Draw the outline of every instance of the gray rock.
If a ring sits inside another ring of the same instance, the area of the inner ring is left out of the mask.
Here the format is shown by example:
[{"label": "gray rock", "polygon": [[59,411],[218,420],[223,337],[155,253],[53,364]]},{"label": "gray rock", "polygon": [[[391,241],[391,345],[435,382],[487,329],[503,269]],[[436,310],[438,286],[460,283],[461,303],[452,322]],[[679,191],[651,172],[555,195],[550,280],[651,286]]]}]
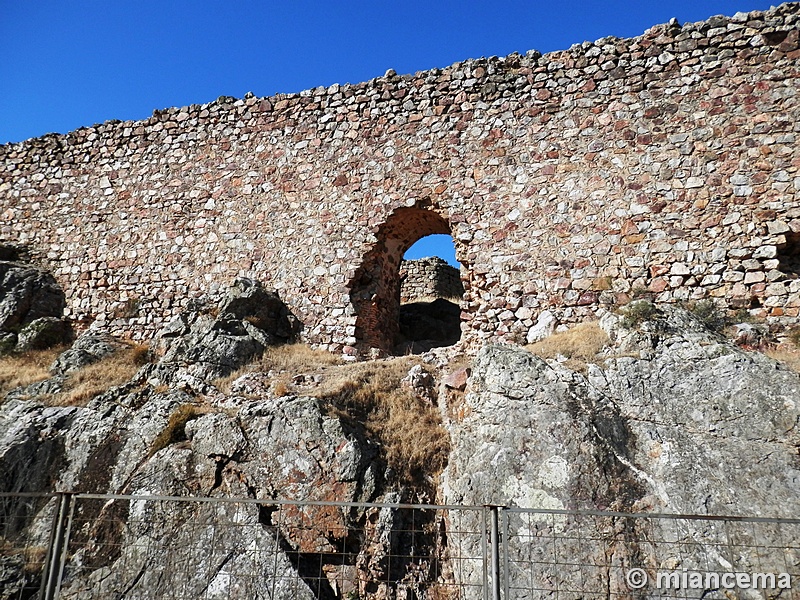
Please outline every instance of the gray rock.
[{"label": "gray rock", "polygon": [[27,593],[33,592],[39,588],[40,582],[36,580],[38,575],[26,573],[25,566],[25,561],[21,551],[18,555],[6,555],[10,551],[4,548],[4,555],[0,555],[0,600],[14,600],[21,597],[27,597]]},{"label": "gray rock", "polygon": [[240,278],[236,280],[228,293],[216,310],[201,306],[172,320],[158,335],[155,343],[156,351],[164,354],[160,363],[182,367],[191,375],[207,382],[230,373],[260,355],[267,347],[291,341],[298,330],[297,322],[276,294],[265,290],[258,281]]},{"label": "gray rock", "polygon": [[[479,351],[467,389],[462,419],[447,422],[453,448],[443,483],[446,503],[493,504],[550,509],[598,509],[695,514],[742,514],[791,517],[800,511],[800,472],[795,453],[800,440],[800,377],[763,355],[745,352],[710,331],[690,313],[664,306],[637,325],[626,328],[619,317],[609,314],[600,322],[614,343],[603,364],[587,365],[587,375],[571,371],[556,362],[548,363],[520,349],[492,345]],[[660,530],[662,523],[641,523],[626,544],[582,541],[598,537],[588,521],[553,518],[541,525],[544,536],[558,532],[564,555],[580,556],[588,564],[636,564],[664,557],[668,550],[636,541],[666,539],[676,534]],[[527,561],[547,550],[531,532],[539,517],[524,519],[519,515],[511,517],[511,560]],[[512,572],[512,578],[547,589],[556,574]],[[578,582],[582,589],[611,592],[621,583],[598,574],[595,580]],[[759,567],[779,571],[784,559],[782,551],[765,550]],[[714,550],[698,544],[686,564],[706,564]],[[759,544],[780,548],[779,534],[766,534]],[[558,574],[560,588],[576,583],[568,570]],[[477,550],[469,541],[454,539],[464,554]],[[688,524],[680,534],[688,540],[696,534]]]},{"label": "gray rock", "polygon": [[[109,522],[103,533],[105,539],[119,549],[110,556],[90,543],[76,551],[83,568],[69,573],[62,587],[61,598],[78,600],[121,597],[144,600],[174,597],[175,590],[181,590],[181,597],[281,600],[310,600],[322,597],[313,593],[296,568],[302,555],[293,554],[291,562],[286,550],[291,548],[272,524],[263,517],[264,511],[256,504],[213,503],[118,502],[105,504],[97,500],[94,507],[87,501],[85,511]],[[178,475],[191,468],[192,451],[175,448],[164,454],[166,471]]]},{"label": "gray rock", "polygon": [[90,330],[81,335],[70,348],[59,355],[51,366],[50,371],[53,375],[58,376],[68,375],[102,359],[122,347],[121,343],[111,336],[105,333]]},{"label": "gray rock", "polygon": [[5,395],[5,400],[10,400],[14,399],[21,400],[29,400],[44,397],[61,392],[66,380],[65,376],[57,375],[44,380],[35,382],[28,385],[11,390]]},{"label": "gray rock", "polygon": [[[625,328],[621,318],[609,313],[600,321],[611,341],[605,355],[579,373],[510,346],[489,346],[478,352],[463,393],[440,394],[452,448],[439,499],[452,504],[495,504],[533,508],[792,516],[800,513],[800,471],[795,453],[800,441],[800,377],[762,355],[740,350],[685,311],[663,307]],[[377,449],[363,424],[328,411],[324,400],[307,397],[271,397],[266,374],[250,374],[231,388],[249,397],[222,395],[191,375],[192,366],[163,363],[144,367],[128,385],[110,390],[83,407],[46,407],[34,399],[9,399],[0,405],[0,491],[48,491],[54,489],[146,495],[265,498],[351,502],[406,499],[402,490],[389,490]],[[349,544],[357,558],[346,567],[350,581],[382,578],[411,552],[402,535],[422,515],[394,508],[294,507],[192,503],[99,501],[79,509],[64,598],[114,597],[125,591],[128,598],[167,596],[176,585],[199,597],[217,586],[232,598],[337,597],[325,579],[322,594],[312,594],[307,568],[315,557]],[[587,519],[547,518],[510,513],[508,545],[512,583],[567,589],[578,575],[566,568],[557,572],[524,568],[552,548],[551,534],[559,534],[559,549],[588,563],[639,565],[667,555],[657,543],[643,543],[677,535],[653,521],[631,525],[623,542],[605,541]],[[480,580],[468,560],[448,572],[445,556],[481,556],[481,536],[457,533],[482,531],[481,513],[464,511],[456,524],[435,524],[442,537],[412,541],[419,556],[436,546],[440,566],[456,579]],[[181,322],[168,350],[194,335],[257,339],[249,321],[197,312]],[[23,521],[30,539],[45,543],[53,508],[34,507]],[[580,588],[616,594],[619,582],[607,572],[581,574]],[[418,575],[380,593],[399,596],[402,587],[425,599],[428,572],[416,564]],[[89,355],[113,350],[113,341],[86,335],[75,344]],[[766,531],[760,569],[771,570],[781,540]],[[19,578],[18,565],[2,563],[0,575],[14,585]],[[708,549],[696,542],[686,564],[702,564]],[[699,532],[689,523],[676,533],[683,540],[694,540]],[[429,389],[418,369],[408,378],[412,388]],[[104,555],[93,540],[101,536],[117,550]],[[603,522],[603,527],[628,527],[627,520]],[[456,412],[444,404],[454,396],[460,403]],[[92,531],[92,523],[106,523],[108,530]],[[271,579],[280,576],[272,596]]]},{"label": "gray rock", "polygon": [[55,317],[40,317],[24,325],[17,334],[17,341],[14,351],[19,352],[24,352],[32,350],[39,350],[65,344],[70,341],[72,334],[71,328],[63,319]]},{"label": "gray rock", "polygon": [[17,341],[17,335],[12,332],[4,332],[0,331],[0,355],[9,353],[13,351],[16,345]]},{"label": "gray rock", "polygon": [[235,319],[245,321],[262,331],[272,345],[279,343],[286,343],[292,341],[299,331],[300,324],[276,293],[265,289],[259,281],[246,278],[238,278],[234,282],[219,306],[219,315],[231,314]]},{"label": "gray rock", "polygon": [[[94,399],[85,407],[46,407],[32,400],[8,400],[0,406],[0,491],[40,491],[63,489],[88,492],[309,499],[365,502],[376,498],[381,469],[376,448],[357,427],[325,414],[319,399],[293,398],[251,400],[210,397],[202,403],[189,394],[175,390],[157,391],[145,383],[149,370],[145,367],[129,386],[118,387]],[[91,533],[91,524],[75,530],[73,563],[63,584],[63,598],[113,597],[127,590],[126,598],[165,597],[177,586],[198,597],[220,585],[228,598],[317,598],[308,585],[330,592],[332,584],[325,579],[315,582],[309,570],[320,550],[334,551],[363,517],[363,512],[347,508],[315,507],[275,513],[255,505],[217,504],[124,503],[84,501],[75,513],[82,523],[106,523],[102,532]],[[25,517],[31,541],[47,529],[52,518],[51,510],[38,509]],[[165,556],[192,564],[192,570],[172,569]],[[116,552],[105,553],[89,534],[113,543]],[[24,575],[12,564],[6,578],[11,583]],[[331,537],[333,531],[341,532],[342,541]],[[272,574],[278,575],[273,596]]]},{"label": "gray rock", "polygon": [[64,294],[53,277],[49,273],[29,265],[8,261],[0,261],[0,331],[9,331],[18,330],[21,326],[43,317],[61,317],[66,304]]}]

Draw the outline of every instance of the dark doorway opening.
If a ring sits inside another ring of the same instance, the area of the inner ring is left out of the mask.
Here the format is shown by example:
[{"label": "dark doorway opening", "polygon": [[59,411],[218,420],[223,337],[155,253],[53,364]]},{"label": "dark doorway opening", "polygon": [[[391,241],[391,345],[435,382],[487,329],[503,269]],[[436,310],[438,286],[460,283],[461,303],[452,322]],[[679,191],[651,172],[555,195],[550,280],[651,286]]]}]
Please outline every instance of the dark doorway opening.
[{"label": "dark doorway opening", "polygon": [[777,258],[779,262],[778,270],[785,274],[788,279],[796,279],[800,274],[800,233],[788,232],[785,235],[786,242],[777,247]]}]

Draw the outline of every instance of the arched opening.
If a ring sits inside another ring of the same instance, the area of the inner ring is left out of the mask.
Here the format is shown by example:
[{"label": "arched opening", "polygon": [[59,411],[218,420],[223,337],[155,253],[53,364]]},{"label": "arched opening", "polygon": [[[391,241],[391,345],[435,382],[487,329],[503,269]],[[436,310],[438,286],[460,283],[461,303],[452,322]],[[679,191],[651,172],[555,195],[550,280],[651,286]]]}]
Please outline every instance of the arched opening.
[{"label": "arched opening", "polygon": [[[404,326],[401,333],[401,264],[406,251],[421,238],[437,234],[451,236],[450,226],[444,218],[432,210],[414,207],[397,209],[376,232],[377,242],[365,257],[354,276],[350,286],[350,297],[356,313],[356,333],[357,345],[362,351],[374,348],[383,352],[398,353],[423,350],[425,346],[440,346],[455,343],[460,335],[460,308],[450,300],[450,307],[444,307],[441,302],[435,307],[448,313],[452,324],[453,314],[457,320],[455,335],[451,327],[447,338],[424,343],[419,340],[409,339],[409,329]],[[410,334],[412,338],[423,335],[421,327],[418,332]]]}]

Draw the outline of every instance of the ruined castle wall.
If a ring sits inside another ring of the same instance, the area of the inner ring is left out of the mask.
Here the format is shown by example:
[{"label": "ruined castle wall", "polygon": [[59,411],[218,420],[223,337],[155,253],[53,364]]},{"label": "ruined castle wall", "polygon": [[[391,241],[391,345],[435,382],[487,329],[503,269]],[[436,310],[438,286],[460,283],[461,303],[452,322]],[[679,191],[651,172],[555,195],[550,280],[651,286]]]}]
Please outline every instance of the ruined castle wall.
[{"label": "ruined castle wall", "polygon": [[460,298],[464,292],[459,270],[438,257],[427,257],[413,260],[404,260],[400,266],[401,292],[400,290],[401,302],[408,302],[417,299],[444,298]]},{"label": "ruined castle wall", "polygon": [[306,340],[337,350],[381,343],[381,322],[392,315],[390,299],[403,250],[419,236],[449,228],[464,272],[464,340],[520,339],[546,308],[565,321],[575,321],[644,291],[661,301],[708,298],[775,319],[796,319],[800,305],[797,252],[800,229],[798,3],[694,24],[656,26],[634,40],[607,38],[551,54],[479,59],[412,75],[389,74],[366,83],[313,89],[296,95],[230,100],[159,111],[143,122],[114,122],[0,147],[0,243],[23,244],[52,268],[67,292],[70,319],[144,337],[196,296],[214,296],[236,275],[256,277],[276,289],[304,324]]}]

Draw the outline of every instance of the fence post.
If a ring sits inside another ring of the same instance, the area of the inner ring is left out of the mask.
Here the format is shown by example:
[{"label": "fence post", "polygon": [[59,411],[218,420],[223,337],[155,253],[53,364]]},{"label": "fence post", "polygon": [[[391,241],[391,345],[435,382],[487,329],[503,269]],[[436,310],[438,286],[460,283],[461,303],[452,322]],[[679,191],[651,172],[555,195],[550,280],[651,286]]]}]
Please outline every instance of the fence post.
[{"label": "fence post", "polygon": [[502,526],[501,534],[501,538],[503,558],[503,598],[506,600],[510,600],[510,595],[509,591],[510,583],[509,552],[509,513],[507,507],[501,507],[502,512],[500,513]]},{"label": "fence post", "polygon": [[43,574],[43,600],[55,600],[58,595],[66,557],[66,543],[68,538],[73,506],[73,493],[60,493],[56,496],[58,503],[52,521],[47,560]]},{"label": "fence post", "polygon": [[490,505],[490,520],[491,532],[490,536],[491,552],[491,570],[492,592],[492,600],[500,600],[500,549],[498,513],[500,507],[494,505]]}]

